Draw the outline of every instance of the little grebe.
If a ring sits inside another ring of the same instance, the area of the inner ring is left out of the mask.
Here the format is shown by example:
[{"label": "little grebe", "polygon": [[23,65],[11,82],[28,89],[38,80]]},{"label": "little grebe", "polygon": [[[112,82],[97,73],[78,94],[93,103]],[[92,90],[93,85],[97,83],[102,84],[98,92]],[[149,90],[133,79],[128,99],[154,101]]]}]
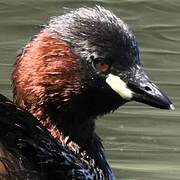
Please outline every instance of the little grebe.
[{"label": "little grebe", "polygon": [[0,116],[1,156],[0,173],[7,179],[100,179],[105,180],[115,179],[109,165],[105,158],[101,141],[99,137],[95,132],[95,118],[115,110],[123,104],[132,100],[140,102],[156,107],[164,109],[173,109],[174,107],[169,98],[160,91],[156,85],[151,82],[145,73],[141,64],[138,46],[135,37],[124,22],[110,11],[98,6],[91,8],[80,8],[61,16],[52,18],[40,33],[32,38],[17,57],[12,77],[13,81],[14,102],[18,105],[14,104],[3,96],[0,96]]}]

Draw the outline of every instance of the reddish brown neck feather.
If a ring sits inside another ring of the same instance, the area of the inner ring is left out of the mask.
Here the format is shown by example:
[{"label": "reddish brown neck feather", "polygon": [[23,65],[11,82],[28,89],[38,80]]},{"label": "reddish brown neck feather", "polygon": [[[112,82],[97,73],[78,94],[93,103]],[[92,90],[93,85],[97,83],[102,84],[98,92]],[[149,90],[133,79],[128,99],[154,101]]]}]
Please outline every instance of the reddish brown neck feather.
[{"label": "reddish brown neck feather", "polygon": [[53,136],[64,144],[64,137],[63,133],[56,127],[57,122],[53,117],[58,115],[61,120],[61,114],[52,114],[51,109],[58,105],[59,112],[63,111],[63,104],[67,102],[72,96],[80,91],[81,85],[81,81],[79,72],[79,60],[77,56],[73,53],[66,43],[62,41],[56,33],[49,32],[48,30],[44,30],[37,36],[27,44],[23,50],[21,55],[19,55],[15,65],[15,69],[13,73],[13,78],[15,99],[20,106],[26,109],[39,119],[44,126],[46,126]]}]

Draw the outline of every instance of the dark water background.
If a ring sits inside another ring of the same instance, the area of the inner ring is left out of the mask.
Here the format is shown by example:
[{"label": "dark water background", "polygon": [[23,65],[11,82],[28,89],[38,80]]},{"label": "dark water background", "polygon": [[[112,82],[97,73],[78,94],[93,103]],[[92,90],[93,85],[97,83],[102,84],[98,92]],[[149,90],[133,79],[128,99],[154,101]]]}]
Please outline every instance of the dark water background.
[{"label": "dark water background", "polygon": [[140,45],[142,61],[150,77],[171,97],[176,106],[176,111],[173,112],[151,108],[147,106],[135,103],[130,103],[125,106],[114,113],[97,120],[97,130],[104,141],[107,156],[112,166],[117,179],[128,180],[180,180],[180,99],[179,95],[180,83],[180,0],[174,0],[115,0],[85,1],[69,0],[65,1],[61,0],[0,0],[0,92],[11,98],[10,76],[17,52],[31,36],[39,31],[41,25],[45,24],[50,16],[61,15],[64,11],[63,7],[74,8],[85,6],[93,6],[97,4],[101,5],[111,10],[129,24],[136,36]]}]

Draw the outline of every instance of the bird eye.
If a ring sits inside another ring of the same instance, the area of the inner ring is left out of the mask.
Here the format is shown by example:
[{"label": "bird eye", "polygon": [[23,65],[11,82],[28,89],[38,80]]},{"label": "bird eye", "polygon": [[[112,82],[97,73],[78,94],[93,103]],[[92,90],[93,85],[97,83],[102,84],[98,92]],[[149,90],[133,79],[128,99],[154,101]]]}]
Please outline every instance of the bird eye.
[{"label": "bird eye", "polygon": [[109,69],[109,65],[105,63],[99,62],[101,63],[97,63],[96,62],[95,67],[97,70],[98,71],[101,73],[106,73]]},{"label": "bird eye", "polygon": [[97,71],[101,73],[106,74],[110,68],[110,65],[106,63],[104,63],[104,58],[102,57],[96,57],[96,59],[94,55],[91,55],[90,57],[90,61],[91,61],[93,66]]}]

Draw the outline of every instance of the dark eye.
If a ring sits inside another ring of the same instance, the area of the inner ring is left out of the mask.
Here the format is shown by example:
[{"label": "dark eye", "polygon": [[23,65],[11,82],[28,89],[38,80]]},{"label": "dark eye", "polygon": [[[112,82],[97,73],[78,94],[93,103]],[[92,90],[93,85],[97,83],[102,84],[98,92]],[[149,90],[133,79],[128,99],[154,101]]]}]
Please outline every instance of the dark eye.
[{"label": "dark eye", "polygon": [[105,63],[100,62],[98,63],[97,63],[94,65],[97,70],[98,71],[102,73],[106,73],[108,71],[109,67],[109,65]]},{"label": "dark eye", "polygon": [[96,57],[96,58],[92,55],[91,54],[90,59],[94,67],[98,72],[106,74],[109,69],[110,69],[110,65],[106,63],[104,63],[104,58],[102,57]]}]

